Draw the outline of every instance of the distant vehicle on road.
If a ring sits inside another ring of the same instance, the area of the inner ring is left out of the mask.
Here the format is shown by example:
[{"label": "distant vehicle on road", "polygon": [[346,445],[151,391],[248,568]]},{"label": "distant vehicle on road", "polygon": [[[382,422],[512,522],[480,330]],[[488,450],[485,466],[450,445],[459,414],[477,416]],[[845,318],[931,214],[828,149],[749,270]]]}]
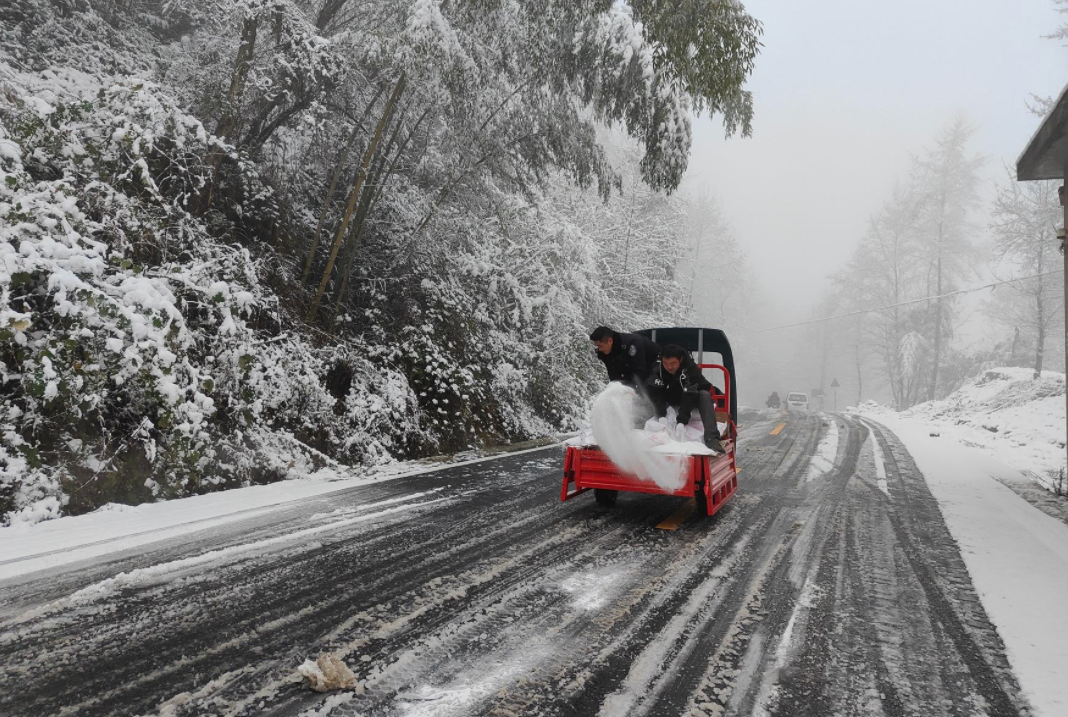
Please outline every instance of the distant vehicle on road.
[{"label": "distant vehicle on road", "polygon": [[786,405],[787,409],[793,409],[808,410],[809,406],[809,401],[807,393],[793,392],[787,395]]}]

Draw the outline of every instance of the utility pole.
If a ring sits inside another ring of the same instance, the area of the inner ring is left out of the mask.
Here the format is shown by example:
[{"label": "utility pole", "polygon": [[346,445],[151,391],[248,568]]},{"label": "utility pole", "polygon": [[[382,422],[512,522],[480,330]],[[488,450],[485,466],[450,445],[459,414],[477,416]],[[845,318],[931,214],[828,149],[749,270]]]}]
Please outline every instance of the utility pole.
[{"label": "utility pole", "polygon": [[[1060,241],[1060,250],[1062,254],[1064,270],[1063,276],[1065,292],[1064,308],[1065,318],[1065,332],[1064,343],[1066,363],[1066,389],[1065,393],[1066,409],[1066,419],[1068,419],[1068,247],[1066,247],[1066,227],[1068,227],[1068,199],[1066,193],[1065,186],[1061,185],[1058,189],[1059,200],[1063,209],[1062,226],[1057,234]],[[1066,421],[1066,476],[1068,476],[1068,421]],[[1068,160],[1066,160],[1064,177],[1068,178]]]}]

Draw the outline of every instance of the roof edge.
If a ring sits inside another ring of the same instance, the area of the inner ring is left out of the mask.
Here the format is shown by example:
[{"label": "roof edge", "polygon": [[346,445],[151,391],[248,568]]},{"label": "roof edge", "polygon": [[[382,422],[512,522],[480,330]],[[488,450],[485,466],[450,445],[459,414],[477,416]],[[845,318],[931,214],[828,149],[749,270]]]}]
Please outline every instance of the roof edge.
[{"label": "roof edge", "polygon": [[1059,135],[1063,135],[1065,126],[1068,122],[1068,84],[1062,90],[1053,107],[1046,115],[1019,156],[1016,163],[1017,181],[1032,181],[1064,178],[1063,170],[1056,176],[1048,176],[1050,172],[1043,172],[1040,167],[1051,145]]}]

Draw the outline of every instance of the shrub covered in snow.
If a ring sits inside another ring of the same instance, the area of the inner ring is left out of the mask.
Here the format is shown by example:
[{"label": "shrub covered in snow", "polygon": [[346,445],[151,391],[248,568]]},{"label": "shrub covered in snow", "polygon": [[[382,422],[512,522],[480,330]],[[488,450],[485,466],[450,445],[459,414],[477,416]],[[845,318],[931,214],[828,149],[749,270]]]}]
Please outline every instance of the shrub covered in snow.
[{"label": "shrub covered in snow", "polygon": [[[356,344],[315,347],[307,338],[282,328],[287,322],[262,284],[259,264],[245,247],[228,243],[184,208],[207,180],[209,153],[222,147],[198,121],[169,102],[159,88],[144,82],[110,83],[73,72],[24,73],[2,66],[5,102],[0,107],[0,334],[6,348],[2,365],[3,427],[0,482],[0,513],[55,514],[64,502],[79,511],[109,500],[144,501],[281,477],[285,469],[270,452],[265,432],[285,429],[314,447],[350,461],[385,462],[416,436],[415,399],[402,373],[375,368]],[[352,390],[334,396],[322,379],[340,365]]]}]

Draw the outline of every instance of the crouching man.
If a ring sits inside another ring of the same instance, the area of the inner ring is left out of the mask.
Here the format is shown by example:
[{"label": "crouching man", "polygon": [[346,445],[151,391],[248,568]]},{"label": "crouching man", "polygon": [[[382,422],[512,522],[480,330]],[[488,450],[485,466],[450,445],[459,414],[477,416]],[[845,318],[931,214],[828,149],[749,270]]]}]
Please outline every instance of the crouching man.
[{"label": "crouching man", "polygon": [[704,445],[718,454],[725,450],[720,441],[715,406],[712,395],[713,386],[702,374],[689,352],[679,346],[671,344],[663,347],[660,360],[645,383],[657,417],[665,417],[668,405],[677,407],[677,423],[684,426],[689,422],[693,409],[697,408],[704,426]]},{"label": "crouching man", "polygon": [[605,365],[610,382],[619,381],[636,388],[642,392],[652,370],[660,356],[660,348],[656,343],[645,337],[638,334],[617,332],[607,327],[599,326],[590,335],[590,339],[596,346],[597,357]]}]

